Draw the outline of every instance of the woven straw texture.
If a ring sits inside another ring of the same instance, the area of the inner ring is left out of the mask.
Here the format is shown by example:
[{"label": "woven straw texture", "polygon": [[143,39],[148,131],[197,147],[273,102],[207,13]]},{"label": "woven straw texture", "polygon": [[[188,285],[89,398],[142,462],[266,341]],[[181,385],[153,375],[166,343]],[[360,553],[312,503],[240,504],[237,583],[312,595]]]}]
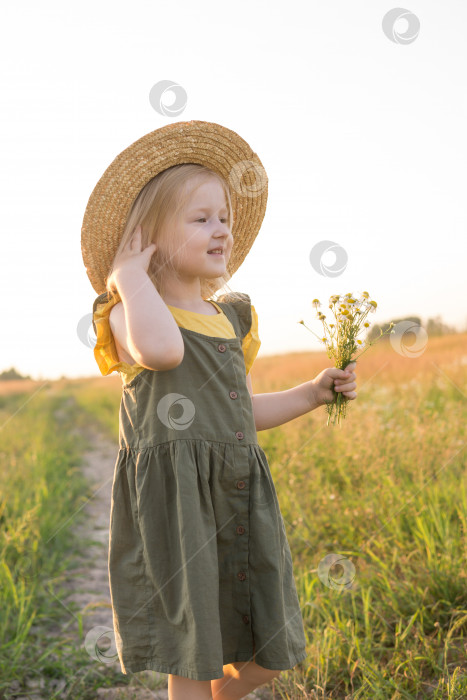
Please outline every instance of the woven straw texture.
[{"label": "woven straw texture", "polygon": [[146,134],[119,154],[105,171],[92,192],[85,211],[81,232],[81,249],[86,272],[95,291],[101,295],[105,290],[105,282],[114,259],[132,205],[140,191],[150,180],[165,169],[181,163],[193,163],[205,165],[220,175],[230,186],[233,210],[233,221],[232,232],[234,241],[227,269],[229,276],[233,275],[243,262],[259,231],[265,214],[268,192],[268,178],[259,157],[237,133],[219,124],[201,121],[190,121],[173,123]]}]

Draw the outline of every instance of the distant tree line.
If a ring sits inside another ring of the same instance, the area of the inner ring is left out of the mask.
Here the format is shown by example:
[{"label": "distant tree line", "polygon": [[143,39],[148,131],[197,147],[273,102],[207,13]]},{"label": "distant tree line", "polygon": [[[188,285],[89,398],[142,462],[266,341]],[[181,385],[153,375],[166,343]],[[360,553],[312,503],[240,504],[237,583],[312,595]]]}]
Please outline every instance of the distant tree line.
[{"label": "distant tree line", "polygon": [[24,380],[29,380],[33,378],[29,375],[23,375],[17,371],[13,366],[9,370],[5,370],[0,373],[0,381],[17,380],[21,379]]},{"label": "distant tree line", "polygon": [[[455,327],[444,323],[439,315],[434,318],[428,319],[426,324],[423,324],[420,317],[414,316],[409,316],[392,320],[395,325],[402,321],[408,321],[412,322],[416,325],[423,326],[429,337],[434,337],[467,332],[467,324],[465,330],[460,331]],[[9,370],[5,370],[0,373],[0,381],[17,380],[30,380],[33,378],[29,375],[23,375],[17,371],[13,366]],[[374,324],[367,334],[366,339],[371,341],[380,336],[381,331],[383,332],[388,331],[391,320],[385,324]],[[389,341],[389,332],[381,337],[381,341]],[[63,374],[61,380],[66,378]]]},{"label": "distant tree line", "polygon": [[[434,318],[431,318],[427,320],[426,324],[423,324],[420,317],[412,316],[394,319],[392,321],[395,325],[402,321],[408,321],[413,322],[414,325],[422,326],[428,334],[428,337],[435,337],[466,332],[467,330],[463,331],[460,331],[455,327],[444,323],[439,315]],[[391,321],[384,324],[374,324],[367,334],[367,339],[371,341],[380,336],[380,332],[388,331]],[[388,332],[380,338],[383,341],[389,341],[390,332]]]}]

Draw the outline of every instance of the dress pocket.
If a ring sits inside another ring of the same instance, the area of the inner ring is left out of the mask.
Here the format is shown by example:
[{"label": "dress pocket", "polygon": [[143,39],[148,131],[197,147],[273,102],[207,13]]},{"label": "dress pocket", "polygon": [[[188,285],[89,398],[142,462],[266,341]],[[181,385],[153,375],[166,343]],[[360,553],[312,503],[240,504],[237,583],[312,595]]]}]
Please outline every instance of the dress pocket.
[{"label": "dress pocket", "polygon": [[255,467],[252,471],[250,481],[250,494],[252,506],[257,508],[268,507],[273,503],[278,503],[276,490],[274,484],[265,453],[258,445],[254,446],[256,454]]}]

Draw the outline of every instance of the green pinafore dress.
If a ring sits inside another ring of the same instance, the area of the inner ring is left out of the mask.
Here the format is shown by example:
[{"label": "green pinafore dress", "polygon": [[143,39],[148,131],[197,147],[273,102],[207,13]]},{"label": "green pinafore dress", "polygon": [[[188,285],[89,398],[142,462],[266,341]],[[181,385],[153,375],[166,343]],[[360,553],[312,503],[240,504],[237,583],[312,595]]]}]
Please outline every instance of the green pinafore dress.
[{"label": "green pinafore dress", "polygon": [[110,518],[109,577],[116,645],[123,673],[151,670],[201,680],[223,678],[223,664],[254,660],[264,668],[282,670],[291,668],[306,657],[303,621],[293,574],[291,554],[273,480],[265,453],[258,444],[251,398],[247,387],[242,342],[251,325],[250,297],[245,294],[233,301],[217,301],[235,330],[236,338],[211,337],[180,326],[184,342],[184,357],[179,366],[168,371],[143,370],[123,387],[120,409],[119,449],[114,472]]}]

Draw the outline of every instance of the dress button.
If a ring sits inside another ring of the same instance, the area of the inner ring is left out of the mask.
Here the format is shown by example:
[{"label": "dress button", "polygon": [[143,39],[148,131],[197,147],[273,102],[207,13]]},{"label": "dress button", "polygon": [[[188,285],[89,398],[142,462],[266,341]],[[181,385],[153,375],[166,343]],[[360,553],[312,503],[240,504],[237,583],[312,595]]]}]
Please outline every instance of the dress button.
[{"label": "dress button", "polygon": [[218,350],[221,352],[225,352],[226,348],[227,347],[223,344],[219,344],[218,346]]},{"label": "dress button", "polygon": [[242,618],[244,623],[247,624],[249,623],[249,616],[244,614]]},{"label": "dress button", "polygon": [[239,525],[236,529],[237,534],[244,534],[245,530],[245,528],[243,526]]},{"label": "dress button", "polygon": [[236,399],[238,395],[237,392],[233,391],[231,391],[229,395],[230,395],[230,398],[235,399]]},{"label": "dress button", "polygon": [[239,438],[239,440],[243,439],[244,435],[243,432],[239,431],[238,430],[235,434],[238,440]]},{"label": "dress button", "polygon": [[237,577],[242,581],[246,579],[246,573],[242,571],[240,571],[239,573],[238,571]]},{"label": "dress button", "polygon": [[245,481],[241,480],[239,481],[237,481],[237,487],[238,489],[242,489],[245,488]]}]

